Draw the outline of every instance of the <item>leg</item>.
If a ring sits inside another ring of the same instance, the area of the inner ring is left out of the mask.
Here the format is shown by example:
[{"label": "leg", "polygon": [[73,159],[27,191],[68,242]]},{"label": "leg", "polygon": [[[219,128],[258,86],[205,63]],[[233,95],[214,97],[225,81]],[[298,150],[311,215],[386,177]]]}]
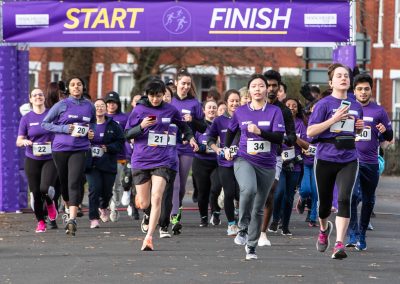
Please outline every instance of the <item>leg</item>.
[{"label": "leg", "polygon": [[35,216],[38,222],[42,221],[44,222],[43,202],[42,195],[40,189],[41,180],[42,172],[42,167],[45,161],[36,160],[26,157],[24,166],[26,175],[28,180],[28,185],[30,190],[33,194],[34,198],[34,210]]},{"label": "leg", "polygon": [[153,234],[156,228],[158,221],[160,217],[161,209],[161,203],[166,184],[166,180],[162,177],[154,175],[151,178],[151,202],[152,206],[150,215],[149,228],[147,233],[147,237],[151,237]]},{"label": "leg", "polygon": [[287,180],[286,187],[284,193],[284,204],[282,218],[282,234],[287,235],[291,235],[291,234],[289,230],[289,224],[292,211],[295,192],[298,181],[300,174],[300,172],[289,172],[291,173],[287,173]]},{"label": "leg", "polygon": [[82,197],[81,198],[82,190],[82,174],[83,174],[86,162],[86,151],[81,151],[79,152],[72,152],[68,160],[68,193],[70,198],[69,202],[70,208],[70,219],[75,219],[77,216],[78,207],[81,201]]},{"label": "leg", "polygon": [[100,219],[99,212],[99,206],[100,198],[102,183],[102,176],[101,172],[97,169],[96,168],[92,168],[86,175],[89,187],[89,220],[96,220]]}]

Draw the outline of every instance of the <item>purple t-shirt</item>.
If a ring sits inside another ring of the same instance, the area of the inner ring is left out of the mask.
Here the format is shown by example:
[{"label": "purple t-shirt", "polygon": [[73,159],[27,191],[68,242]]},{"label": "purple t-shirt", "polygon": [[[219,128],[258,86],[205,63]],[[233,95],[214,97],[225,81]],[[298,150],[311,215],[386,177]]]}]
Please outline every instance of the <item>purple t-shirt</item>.
[{"label": "purple t-shirt", "polygon": [[210,160],[217,161],[217,156],[215,152],[209,147],[208,148],[207,143],[211,126],[211,125],[212,124],[208,125],[206,130],[203,134],[196,131],[195,138],[199,145],[201,144],[205,145],[207,150],[206,151],[205,153],[195,153],[195,157],[199,159],[206,160]]},{"label": "purple t-shirt", "polygon": [[[44,118],[47,115],[48,111],[47,109],[44,113],[40,114],[34,113],[36,112],[31,111],[22,117],[19,125],[18,136],[23,136],[34,143],[40,154],[40,146],[44,149],[41,145],[50,145],[54,137],[53,133],[42,128],[41,124]],[[37,160],[48,160],[52,159],[52,154],[42,155],[33,155],[33,146],[25,147],[25,153],[26,157]]]},{"label": "purple t-shirt", "polygon": [[[345,121],[339,121],[323,132],[312,138],[333,138],[339,136],[351,136],[355,137],[355,120],[363,118],[363,112],[361,104],[360,104],[349,95],[346,100],[351,102],[349,113],[352,118]],[[344,163],[356,160],[358,156],[356,149],[348,150],[346,149],[338,150],[333,143],[325,142],[320,142],[317,149],[316,158],[319,159],[332,162]],[[340,106],[342,100],[332,96],[328,96],[320,100],[315,106],[309,120],[309,126],[321,123],[331,118],[336,111]]]},{"label": "purple t-shirt", "polygon": [[270,104],[266,104],[261,110],[252,110],[250,103],[237,108],[230,122],[229,127],[230,131],[235,132],[240,128],[241,134],[239,144],[238,156],[246,160],[253,165],[263,167],[263,168],[274,169],[276,164],[277,149],[278,145],[265,140],[262,137],[247,131],[247,126],[252,123],[257,125],[262,130],[270,132],[285,132],[285,127],[282,112],[280,108]]},{"label": "purple t-shirt", "polygon": [[172,159],[171,155],[170,146],[168,145],[170,124],[175,124],[180,128],[183,124],[182,117],[177,109],[170,104],[164,103],[159,107],[151,107],[140,104],[137,105],[129,117],[126,125],[126,129],[132,128],[141,123],[143,119],[152,115],[156,116],[156,124],[144,129],[141,134],[135,138],[133,153],[131,159],[132,168],[137,169],[151,169],[159,167],[166,167],[170,168]]},{"label": "purple t-shirt", "polygon": [[[200,103],[197,99],[193,98],[186,98],[182,100],[174,96],[172,99],[171,104],[177,108],[181,115],[182,117],[186,114],[190,114],[194,119],[200,120],[204,119],[204,115],[201,104]],[[181,155],[185,155],[194,156],[194,153],[192,148],[187,144],[178,144],[177,146],[178,154]],[[188,122],[189,128],[190,126],[194,134],[195,132],[190,122],[189,124]]]},{"label": "purple t-shirt", "polygon": [[379,123],[383,124],[387,130],[392,130],[391,122],[384,108],[380,106],[373,102],[370,102],[367,106],[363,106],[364,122],[364,128],[363,132],[359,135],[357,135],[356,141],[356,148],[358,152],[360,162],[372,164],[378,164],[378,154],[379,142],[378,138],[380,133],[376,127]]},{"label": "purple t-shirt", "polygon": [[[221,115],[214,120],[209,131],[209,136],[215,138],[219,138],[220,143],[219,147],[224,149],[225,145],[225,141],[227,129],[228,129],[231,119],[232,118],[225,115]],[[229,161],[224,158],[217,156],[217,158],[219,166],[228,167],[233,167],[233,161]]]},{"label": "purple t-shirt", "polygon": [[[307,127],[306,126],[302,120],[296,117],[294,120],[296,133],[296,136],[300,138],[301,139],[306,140],[307,137],[306,132]],[[302,149],[296,142],[293,147],[289,147],[285,144],[282,144],[282,157],[285,161],[285,154],[290,157],[292,149],[294,150],[294,156],[296,157],[302,153]],[[301,165],[297,163],[296,162],[294,169],[295,172],[300,172],[301,170]]]},{"label": "purple t-shirt", "polygon": [[[124,113],[120,113],[116,114],[108,114],[105,116],[113,118],[113,120],[117,122],[121,127],[124,132],[124,130],[128,119],[128,115]],[[131,155],[131,148],[130,143],[126,141],[123,149],[120,153],[117,154],[117,159],[120,160],[124,160],[129,159],[129,158]]]}]

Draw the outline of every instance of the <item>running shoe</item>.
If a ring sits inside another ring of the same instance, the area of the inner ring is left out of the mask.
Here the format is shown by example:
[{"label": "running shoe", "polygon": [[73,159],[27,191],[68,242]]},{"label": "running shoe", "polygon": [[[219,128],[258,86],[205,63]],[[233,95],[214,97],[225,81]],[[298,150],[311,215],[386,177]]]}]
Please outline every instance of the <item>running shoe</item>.
[{"label": "running shoe", "polygon": [[357,241],[356,235],[352,233],[350,233],[348,237],[348,240],[345,246],[348,247],[356,247]]},{"label": "running shoe", "polygon": [[228,225],[227,231],[227,235],[230,236],[236,236],[239,230],[240,229],[236,226],[238,225],[232,224],[234,225]]},{"label": "running shoe", "polygon": [[56,209],[54,201],[52,201],[52,203],[50,205],[46,203],[47,210],[48,214],[48,219],[51,221],[57,220],[56,219],[58,215],[57,209]]},{"label": "running shoe", "polygon": [[66,234],[71,234],[69,235],[75,236],[77,229],[77,224],[75,219],[69,219],[66,224],[65,228],[66,232]]},{"label": "running shoe", "polygon": [[258,241],[258,246],[262,247],[263,246],[271,246],[271,242],[269,241],[267,237],[266,232],[261,232],[260,237]]},{"label": "running shoe", "polygon": [[152,241],[152,237],[150,236],[146,236],[146,237],[143,241],[142,247],[141,250],[144,251],[153,251],[154,249]]},{"label": "running shoe", "polygon": [[148,232],[149,224],[149,219],[150,217],[146,214],[144,212],[141,224],[141,231],[146,234]]},{"label": "running shoe", "polygon": [[115,209],[116,210],[111,210],[109,217],[109,218],[111,221],[112,222],[118,222],[119,218],[119,211]]},{"label": "running shoe", "polygon": [[363,251],[367,249],[366,239],[365,241],[366,236],[364,235],[360,235],[359,237],[359,241],[357,243],[355,247],[358,251]]},{"label": "running shoe", "polygon": [[202,218],[201,216],[201,220],[199,226],[202,227],[208,227],[208,218],[207,216],[203,216]]},{"label": "running shoe", "polygon": [[220,212],[216,211],[214,211],[211,216],[210,223],[211,224],[214,226],[220,225],[221,223],[220,216]]},{"label": "running shoe", "polygon": [[247,230],[239,230],[239,231],[236,236],[234,240],[234,243],[238,245],[246,245],[248,240],[248,235]]},{"label": "running shoe", "polygon": [[269,233],[270,232],[277,233],[278,229],[278,222],[273,221],[268,228]]},{"label": "running shoe", "polygon": [[50,230],[51,229],[58,229],[58,226],[56,220],[51,221],[49,220],[48,222]]},{"label": "running shoe", "polygon": [[128,205],[127,208],[127,215],[131,217],[133,214],[133,209],[131,205]]},{"label": "running shoe", "polygon": [[317,227],[318,225],[316,221],[310,221],[308,225],[310,227]]},{"label": "running shoe", "polygon": [[182,233],[182,225],[179,221],[178,223],[172,225],[172,230],[174,235],[178,235]]},{"label": "running shoe", "polygon": [[91,229],[98,228],[100,227],[99,220],[97,219],[92,219],[94,220],[90,220],[90,227]]},{"label": "running shoe", "polygon": [[101,221],[105,223],[109,221],[109,213],[107,209],[100,209],[102,208],[99,209],[100,217]]},{"label": "running shoe", "polygon": [[303,214],[305,209],[306,204],[306,200],[301,200],[303,199],[299,196],[296,206],[296,209],[299,214]]},{"label": "running shoe", "polygon": [[258,258],[256,252],[255,247],[250,246],[246,245],[245,247],[246,255],[246,260],[256,260]]},{"label": "running shoe", "polygon": [[332,259],[343,259],[347,257],[347,255],[345,251],[345,247],[342,242],[338,241],[339,242],[336,242],[333,250]]},{"label": "running shoe", "polygon": [[324,252],[328,249],[330,245],[330,241],[329,238],[331,234],[333,229],[333,225],[331,221],[328,221],[327,225],[328,225],[326,230],[324,231],[320,231],[317,242],[316,243],[316,247],[319,252]]},{"label": "running shoe", "polygon": [[168,226],[164,226],[166,227],[160,227],[159,231],[160,235],[160,238],[171,238],[171,235],[168,230]]},{"label": "running shoe", "polygon": [[373,227],[371,222],[369,222],[368,225],[367,230],[369,230],[373,231],[374,229],[374,227]]},{"label": "running shoe", "polygon": [[46,232],[46,223],[42,220],[38,222],[35,232],[37,233],[41,233]]},{"label": "running shoe", "polygon": [[84,214],[81,207],[78,207],[77,216],[78,218],[79,216],[79,218],[84,216]]},{"label": "running shoe", "polygon": [[128,206],[130,202],[131,198],[131,190],[127,190],[129,191],[124,191],[122,196],[121,199],[121,204],[124,206]]},{"label": "running shoe", "polygon": [[288,228],[282,228],[281,233],[282,235],[287,236],[292,236],[292,234]]}]

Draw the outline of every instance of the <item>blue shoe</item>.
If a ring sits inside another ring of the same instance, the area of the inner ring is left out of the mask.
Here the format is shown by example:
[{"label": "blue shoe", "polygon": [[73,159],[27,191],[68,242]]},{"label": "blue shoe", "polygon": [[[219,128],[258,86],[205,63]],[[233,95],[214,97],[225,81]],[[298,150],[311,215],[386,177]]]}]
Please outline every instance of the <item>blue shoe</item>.
[{"label": "blue shoe", "polygon": [[366,238],[365,235],[360,235],[359,240],[356,245],[355,248],[360,251],[366,250],[367,248],[366,242],[365,239]]},{"label": "blue shoe", "polygon": [[350,233],[348,237],[348,240],[345,246],[348,247],[356,247],[357,241],[357,239],[355,234]]}]

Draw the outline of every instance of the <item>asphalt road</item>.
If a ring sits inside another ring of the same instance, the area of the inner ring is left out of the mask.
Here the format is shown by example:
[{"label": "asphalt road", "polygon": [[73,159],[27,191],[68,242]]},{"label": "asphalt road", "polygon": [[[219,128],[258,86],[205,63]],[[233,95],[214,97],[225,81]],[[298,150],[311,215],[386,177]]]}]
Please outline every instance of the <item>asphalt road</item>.
[{"label": "asphalt road", "polygon": [[[183,234],[169,239],[159,239],[158,232],[154,238],[155,252],[142,252],[140,249],[144,235],[140,232],[140,221],[133,220],[122,211],[119,223],[103,223],[99,229],[90,229],[87,214],[78,220],[78,231],[76,237],[66,236],[63,229],[50,230],[42,234],[35,234],[35,222],[33,214],[0,214],[0,283],[135,283],[379,283],[400,283],[400,205],[400,178],[385,177],[381,180],[377,194],[376,218],[372,219],[375,231],[368,231],[367,238],[368,250],[363,252],[348,249],[348,258],[344,260],[334,260],[330,258],[331,249],[325,253],[316,252],[315,245],[318,229],[308,227],[304,220],[306,215],[298,215],[294,210],[291,222],[292,237],[285,237],[279,234],[268,234],[273,246],[257,248],[258,260],[252,261],[245,261],[244,247],[235,245],[232,238],[226,236],[226,218],[222,215],[223,225],[214,227],[200,228],[198,212],[194,210],[185,210],[183,217]],[[186,203],[186,207],[195,207],[188,196]]]}]

